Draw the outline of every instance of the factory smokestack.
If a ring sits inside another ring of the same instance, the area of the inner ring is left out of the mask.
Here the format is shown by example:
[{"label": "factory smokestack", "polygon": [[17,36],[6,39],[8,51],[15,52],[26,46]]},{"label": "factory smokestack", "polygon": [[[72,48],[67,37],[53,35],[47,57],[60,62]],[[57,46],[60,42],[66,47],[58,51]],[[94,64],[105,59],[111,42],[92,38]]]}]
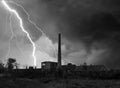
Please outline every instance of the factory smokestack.
[{"label": "factory smokestack", "polygon": [[58,68],[62,67],[61,66],[61,33],[59,33],[58,36]]}]

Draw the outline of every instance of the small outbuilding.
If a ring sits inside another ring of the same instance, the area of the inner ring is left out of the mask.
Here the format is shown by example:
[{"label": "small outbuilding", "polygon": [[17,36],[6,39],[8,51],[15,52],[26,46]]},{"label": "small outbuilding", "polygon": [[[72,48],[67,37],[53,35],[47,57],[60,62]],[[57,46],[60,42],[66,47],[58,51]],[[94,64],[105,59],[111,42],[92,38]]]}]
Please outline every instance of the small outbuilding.
[{"label": "small outbuilding", "polygon": [[47,61],[43,62],[42,61],[41,66],[42,70],[55,70],[57,67],[57,62]]}]

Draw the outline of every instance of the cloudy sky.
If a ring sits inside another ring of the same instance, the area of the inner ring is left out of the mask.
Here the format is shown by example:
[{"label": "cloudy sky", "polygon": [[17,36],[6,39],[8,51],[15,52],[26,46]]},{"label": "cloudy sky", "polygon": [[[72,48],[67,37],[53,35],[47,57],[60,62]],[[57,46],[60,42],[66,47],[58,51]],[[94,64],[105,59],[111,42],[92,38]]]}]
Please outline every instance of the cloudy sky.
[{"label": "cloudy sky", "polygon": [[[63,63],[66,63],[71,62],[78,65],[83,64],[85,61],[89,64],[103,64],[109,67],[115,68],[119,68],[120,66],[120,11],[120,1],[118,0],[11,0],[14,2],[8,2],[9,5],[13,8],[17,10],[23,20],[25,29],[28,31],[32,39],[35,43],[37,48],[36,52],[37,62],[37,66],[39,66],[42,61],[50,60],[51,61],[56,61],[57,55],[57,34],[60,33],[62,34],[62,55]],[[18,19],[12,14],[7,11],[1,3],[0,8],[0,56],[1,60],[5,60],[9,57],[16,58],[19,63],[23,65],[33,65],[32,48],[32,46],[29,40],[26,35],[20,28]],[[30,16],[30,20],[36,23],[36,24],[39,28],[38,30],[34,25],[29,22],[28,17],[24,10],[18,5],[21,5],[27,11]],[[47,36],[44,36],[41,31],[42,30]]]}]

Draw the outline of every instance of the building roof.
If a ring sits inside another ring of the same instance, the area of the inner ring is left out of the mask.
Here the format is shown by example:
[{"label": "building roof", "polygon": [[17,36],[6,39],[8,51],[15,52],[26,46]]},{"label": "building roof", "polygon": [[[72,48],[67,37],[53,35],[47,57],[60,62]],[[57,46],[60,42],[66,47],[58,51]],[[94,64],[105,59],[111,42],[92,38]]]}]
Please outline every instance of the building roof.
[{"label": "building roof", "polygon": [[44,61],[44,62],[41,63],[56,63],[58,62],[48,61]]}]

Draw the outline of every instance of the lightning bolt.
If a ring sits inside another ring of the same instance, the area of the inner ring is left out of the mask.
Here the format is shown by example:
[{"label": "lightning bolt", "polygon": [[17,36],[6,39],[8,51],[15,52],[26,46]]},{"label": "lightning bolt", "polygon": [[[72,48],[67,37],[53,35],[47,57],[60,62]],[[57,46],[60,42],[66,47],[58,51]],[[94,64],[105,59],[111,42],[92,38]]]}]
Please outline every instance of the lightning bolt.
[{"label": "lightning bolt", "polygon": [[[2,4],[4,5],[7,10],[13,13],[14,13],[14,14],[18,19],[20,23],[20,26],[23,32],[26,33],[27,36],[31,43],[33,47],[32,55],[34,60],[34,66],[36,66],[37,62],[36,64],[36,60],[37,60],[35,55],[36,47],[37,45],[40,49],[39,45],[35,44],[30,36],[30,35],[25,29],[23,25],[23,20],[22,19],[16,10],[11,8],[7,3],[6,0],[2,0]],[[36,23],[31,20],[30,17],[29,13],[26,11],[24,7],[19,4],[15,3],[17,2],[10,1],[9,2],[14,4],[19,7],[22,8],[23,12],[24,11],[27,16],[27,18],[30,23],[34,25],[37,30],[41,31],[42,35],[48,38],[49,40],[49,37],[41,30],[42,29],[38,27]],[[56,56],[57,58],[57,55],[56,50],[54,46],[52,46],[53,49]],[[12,35],[10,41],[13,37],[13,35]],[[11,32],[13,33],[12,29]],[[20,49],[19,49],[20,51],[22,50]],[[9,51],[10,51],[10,50],[9,49]]]},{"label": "lightning bolt", "polygon": [[[28,19],[29,22],[34,25],[37,30],[41,31],[42,35],[43,36],[47,37],[49,40],[49,37],[45,34],[47,33],[45,33],[41,30],[42,29],[38,27],[35,22],[34,22],[30,19],[30,15],[29,14],[22,5],[16,3],[12,1],[9,2],[13,3],[19,7],[22,8],[22,9],[25,13],[27,15]],[[36,44],[36,47],[37,45],[40,49],[40,46]],[[56,52],[54,48],[53,46],[54,51]],[[57,55],[57,54],[56,53],[56,55]]]},{"label": "lightning bolt", "polygon": [[16,3],[12,1],[9,2],[13,3],[19,7],[21,7],[27,16],[28,17],[28,21],[32,24],[34,25],[37,30],[41,31],[42,35],[46,36],[47,38],[47,35],[41,30],[42,29],[38,27],[35,22],[34,22],[30,19],[30,15],[29,14],[22,5]]},{"label": "lightning bolt", "polygon": [[[11,36],[9,40],[8,47],[8,52],[6,56],[6,58],[8,58],[10,51],[10,44],[12,43],[10,43],[13,38],[13,31],[11,29]],[[11,15],[10,15],[9,19],[10,17],[9,21],[10,19],[10,29],[12,27],[11,22]]]},{"label": "lightning bolt", "polygon": [[[36,45],[35,44],[30,36],[30,35],[25,29],[23,25],[23,20],[22,19],[16,10],[11,8],[7,3],[6,0],[3,0],[1,1],[3,5],[4,5],[6,9],[15,15],[19,21],[20,25],[20,26],[22,30],[27,36],[32,45],[33,49],[32,54],[32,56],[34,60],[34,66],[36,66],[37,65],[35,53],[36,49]],[[35,25],[35,24],[34,23],[34,25]]]},{"label": "lightning bolt", "polygon": [[[13,31],[12,30],[9,31],[11,32],[11,37],[9,38],[9,42],[8,42],[8,50],[4,60],[4,64],[7,63],[7,59],[6,58],[8,58],[10,52],[10,45],[11,45],[11,41],[13,39]],[[12,25],[11,25],[11,15],[9,16],[9,21],[10,21],[10,29],[11,29]],[[6,20],[6,21],[8,21]],[[8,16],[7,17],[8,17]],[[6,18],[7,19],[7,18]]]},{"label": "lightning bolt", "polygon": [[[16,36],[13,31],[12,22],[11,23],[12,19],[12,15],[11,13],[9,19],[10,17],[9,21],[10,19],[10,26],[11,32],[11,36],[9,40],[9,46],[8,53],[6,58],[8,58],[10,51],[10,46],[11,40],[15,38],[15,41],[16,39],[17,41]],[[18,49],[23,56],[25,56],[22,50],[20,50],[22,49],[18,47],[18,43],[16,41],[15,43]]]}]

